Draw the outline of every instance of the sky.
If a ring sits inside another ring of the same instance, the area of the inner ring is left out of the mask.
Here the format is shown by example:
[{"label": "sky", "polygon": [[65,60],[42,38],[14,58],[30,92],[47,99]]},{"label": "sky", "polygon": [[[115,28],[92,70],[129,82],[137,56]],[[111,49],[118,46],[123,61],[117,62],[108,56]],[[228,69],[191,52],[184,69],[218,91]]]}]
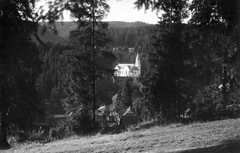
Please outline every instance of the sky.
[{"label": "sky", "polygon": [[129,22],[140,21],[153,24],[157,23],[158,19],[156,12],[156,11],[154,12],[150,10],[145,11],[144,7],[140,10],[136,9],[134,3],[137,0],[123,0],[119,1],[115,0],[107,0],[107,2],[110,6],[110,12],[107,18],[103,20],[108,21],[125,21]]},{"label": "sky", "polygon": [[[150,10],[145,11],[144,8],[140,10],[139,11],[136,7],[135,9],[134,2],[137,0],[107,0],[107,4],[108,3],[110,7],[110,11],[107,17],[102,21],[121,21],[132,22],[139,21],[148,23],[152,24],[156,24],[158,20],[158,18],[155,10],[155,12],[154,12]],[[63,21],[71,21],[69,12],[64,12],[64,17]],[[39,0],[38,4],[37,2],[37,7],[39,7],[47,2],[47,0]]]}]

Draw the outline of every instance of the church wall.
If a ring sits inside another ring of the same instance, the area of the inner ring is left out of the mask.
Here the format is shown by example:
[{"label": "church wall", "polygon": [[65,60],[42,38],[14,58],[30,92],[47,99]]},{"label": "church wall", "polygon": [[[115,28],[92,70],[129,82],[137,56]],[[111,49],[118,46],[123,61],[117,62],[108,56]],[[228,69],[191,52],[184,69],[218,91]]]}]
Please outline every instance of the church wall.
[{"label": "church wall", "polygon": [[[115,71],[115,76],[120,77],[140,77],[141,75],[141,65],[139,55],[137,54],[135,62],[135,64],[126,64],[122,63],[116,66],[115,68],[117,71],[116,73]],[[133,73],[130,73],[130,69],[131,70],[133,66],[138,67],[139,70],[133,70]],[[122,70],[121,67],[124,67]],[[131,68],[131,69],[129,68],[130,66]]]}]

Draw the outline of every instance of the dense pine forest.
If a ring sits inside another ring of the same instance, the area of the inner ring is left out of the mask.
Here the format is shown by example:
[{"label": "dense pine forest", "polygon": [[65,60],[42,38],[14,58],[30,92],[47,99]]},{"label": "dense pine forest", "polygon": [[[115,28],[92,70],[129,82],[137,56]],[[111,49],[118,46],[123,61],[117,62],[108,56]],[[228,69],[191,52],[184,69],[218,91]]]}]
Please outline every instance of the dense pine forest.
[{"label": "dense pine forest", "polygon": [[[111,128],[120,130],[124,127],[117,121],[122,111],[134,114],[138,122],[153,120],[160,124],[199,121],[209,121],[240,117],[240,69],[239,50],[240,46],[239,35],[240,4],[238,0],[227,1],[223,0],[202,0],[196,1],[180,0],[170,1],[136,0],[135,7],[162,11],[162,16],[156,25],[139,22],[102,22],[103,17],[108,13],[109,7],[106,0],[92,1],[80,1],[70,0],[63,4],[60,0],[50,4],[49,9],[45,14],[41,11],[34,12],[35,1],[23,1],[5,0],[0,2],[0,142],[0,148],[10,148],[8,140],[9,136],[16,136],[21,141],[42,139],[53,140],[76,134],[80,135],[110,130]],[[119,63],[134,63],[138,53],[141,60],[141,77],[116,77],[114,68]],[[77,20],[74,22],[58,22],[63,9],[71,11],[71,16]],[[112,115],[101,114],[98,107],[113,106]],[[102,120],[103,126],[98,121],[100,115]],[[56,116],[61,116],[59,120]]]},{"label": "dense pine forest", "polygon": [[[61,87],[61,79],[62,77],[59,69],[61,68],[61,56],[66,49],[66,45],[69,38],[69,32],[77,27],[77,23],[73,22],[68,22],[64,23],[56,23],[57,35],[48,29],[44,35],[41,35],[42,26],[38,28],[40,39],[46,43],[41,49],[41,53],[40,57],[44,63],[43,65],[42,74],[40,74],[39,85],[39,90],[41,101],[48,100],[52,102],[47,102],[44,104],[47,109],[52,112],[49,114],[60,114],[64,112],[61,106],[61,99],[63,94]],[[134,63],[137,53],[141,53],[142,72],[143,70],[142,76],[148,75],[149,71],[148,54],[153,48],[150,43],[151,43],[152,36],[156,31],[156,26],[140,22],[129,23],[127,22],[108,22],[108,28],[107,35],[111,40],[107,48],[115,55],[116,59],[111,68],[114,68],[118,62],[121,63]],[[110,103],[111,99],[110,97],[106,97],[97,103],[98,106],[105,103]],[[117,89],[122,87],[115,87],[112,92],[116,92]],[[119,86],[125,84],[121,82]],[[132,52],[128,51],[133,48]],[[111,83],[110,79],[107,84]]]}]

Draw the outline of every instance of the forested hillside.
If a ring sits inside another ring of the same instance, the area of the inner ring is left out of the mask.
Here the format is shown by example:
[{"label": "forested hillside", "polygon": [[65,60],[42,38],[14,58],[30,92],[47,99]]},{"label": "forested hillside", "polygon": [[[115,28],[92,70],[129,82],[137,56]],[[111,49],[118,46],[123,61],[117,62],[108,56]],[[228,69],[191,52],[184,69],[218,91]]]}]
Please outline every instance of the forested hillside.
[{"label": "forested hillside", "polygon": [[[109,42],[109,47],[113,52],[117,58],[119,63],[133,63],[135,59],[136,55],[136,53],[140,53],[141,55],[141,59],[142,65],[144,70],[142,75],[144,76],[147,68],[148,66],[147,58],[148,56],[148,52],[153,50],[153,48],[150,43],[151,43],[152,36],[156,33],[157,27],[154,25],[149,24],[141,22],[127,22],[116,21],[112,22],[107,22],[108,24],[108,30],[107,32],[108,36],[111,40],[110,44]],[[59,40],[62,40],[63,38],[68,39],[69,33],[71,31],[77,28],[77,23],[75,22],[58,22],[56,23],[57,35],[53,34],[53,32],[49,30],[45,31],[44,35],[40,34],[42,32],[42,27],[39,27],[39,34],[40,38],[45,42],[49,41],[50,42],[55,42]]]},{"label": "forested hillside", "polygon": [[[111,22],[107,22],[108,24],[108,29],[107,33],[109,38],[111,39],[111,42],[109,43],[109,47],[117,58],[119,63],[134,63],[135,58],[137,53],[141,54],[142,73],[142,77],[148,74],[148,70],[149,65],[147,61],[148,55],[149,52],[153,50],[151,43],[152,36],[156,33],[157,28],[156,25],[153,25],[141,22],[130,22],[115,21]],[[61,23],[56,23],[56,27],[58,31],[58,35],[62,37],[67,38],[69,34],[69,31],[73,30],[77,27],[77,23],[73,22],[63,22]]]},{"label": "forested hillside", "polygon": [[[58,33],[58,35],[65,38],[69,36],[69,31],[73,30],[77,28],[78,24],[77,22],[58,22],[57,21],[56,26]],[[133,27],[140,27],[151,26],[151,24],[149,24],[142,22],[131,22],[115,21],[110,21],[112,22],[107,22],[109,25],[109,27],[114,28],[118,28],[122,27],[120,28]]]},{"label": "forested hillside", "polygon": [[[141,60],[143,67],[143,77],[145,74],[146,70],[148,66],[147,60],[148,52],[152,50],[153,50],[153,48],[150,44],[152,36],[156,33],[156,29],[157,29],[155,25],[153,25],[141,22],[128,22],[114,21],[112,22],[107,22],[109,27],[107,33],[108,33],[108,37],[112,40],[109,45],[110,48],[118,59],[118,62],[123,63],[133,63],[135,59],[136,55],[137,52],[141,54]],[[77,27],[77,23],[73,22],[61,22],[57,23],[56,22],[57,32],[58,30],[58,35],[66,39],[69,35],[69,31],[73,30]],[[133,52],[129,52],[130,47],[131,48]]]},{"label": "forested hillside", "polygon": [[140,55],[141,62],[142,76],[148,76],[149,72],[148,53],[152,51],[153,49],[152,45],[151,44],[152,40],[152,36],[156,33],[157,27],[154,25],[150,25],[139,23],[132,24],[125,26],[111,26],[112,23],[109,23],[108,35],[112,40],[112,41],[109,45],[112,50],[112,51],[117,58],[119,63],[133,63],[135,62],[136,54],[139,53]]},{"label": "forested hillside", "polygon": [[[73,22],[67,22],[63,23],[56,23],[57,30],[58,32],[56,36],[50,29],[46,29],[45,33],[41,34],[43,28],[41,26],[39,29],[39,35],[41,40],[45,43],[44,47],[41,47],[41,54],[40,56],[43,61],[43,69],[42,73],[39,78],[39,83],[38,90],[43,103],[45,100],[45,105],[46,109],[50,111],[49,114],[56,114],[63,113],[63,110],[61,106],[61,100],[64,96],[63,93],[63,89],[61,89],[61,80],[62,76],[60,70],[62,61],[61,57],[64,51],[68,48],[67,46],[69,37],[68,36],[70,31],[77,29],[77,24]],[[108,50],[116,56],[117,60],[112,67],[114,67],[118,62],[123,63],[134,63],[137,53],[141,54],[142,76],[149,74],[148,53],[150,51],[153,49],[150,43],[152,36],[156,30],[156,26],[140,22],[135,22],[131,23],[125,22],[109,22],[107,34],[111,41],[108,45],[109,46]],[[106,98],[101,98],[102,100],[98,102],[98,105],[104,103],[110,103],[111,97]],[[114,90],[116,93],[116,87],[111,87],[111,90]],[[109,78],[108,81],[106,80],[110,84]]]}]

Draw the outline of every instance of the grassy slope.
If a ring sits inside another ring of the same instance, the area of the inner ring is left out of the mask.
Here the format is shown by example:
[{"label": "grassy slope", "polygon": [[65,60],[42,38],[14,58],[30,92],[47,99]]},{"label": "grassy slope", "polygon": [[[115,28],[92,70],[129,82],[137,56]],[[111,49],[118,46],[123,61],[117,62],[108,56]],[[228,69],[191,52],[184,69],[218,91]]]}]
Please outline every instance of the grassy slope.
[{"label": "grassy slope", "polygon": [[[35,144],[25,145],[18,148],[14,148],[4,152],[14,152],[18,153],[33,152],[52,152],[50,153],[59,152],[69,153],[78,152],[93,152],[95,153],[100,152],[104,153],[123,152],[170,152],[174,151],[181,152],[218,152],[216,153],[226,152],[226,147],[224,147],[227,141],[235,141],[237,142],[233,148],[232,146],[232,152],[240,152],[240,119],[230,119],[232,120],[227,120],[204,123],[197,123],[189,125],[184,125],[176,124],[162,127],[158,126],[147,128],[141,128],[137,130],[114,135],[100,135],[85,137],[76,137],[58,141],[52,142],[44,145],[40,144]],[[208,148],[206,149],[187,149],[187,151],[178,151],[184,148]],[[213,149],[216,151],[211,150],[211,146],[217,146]]]}]

